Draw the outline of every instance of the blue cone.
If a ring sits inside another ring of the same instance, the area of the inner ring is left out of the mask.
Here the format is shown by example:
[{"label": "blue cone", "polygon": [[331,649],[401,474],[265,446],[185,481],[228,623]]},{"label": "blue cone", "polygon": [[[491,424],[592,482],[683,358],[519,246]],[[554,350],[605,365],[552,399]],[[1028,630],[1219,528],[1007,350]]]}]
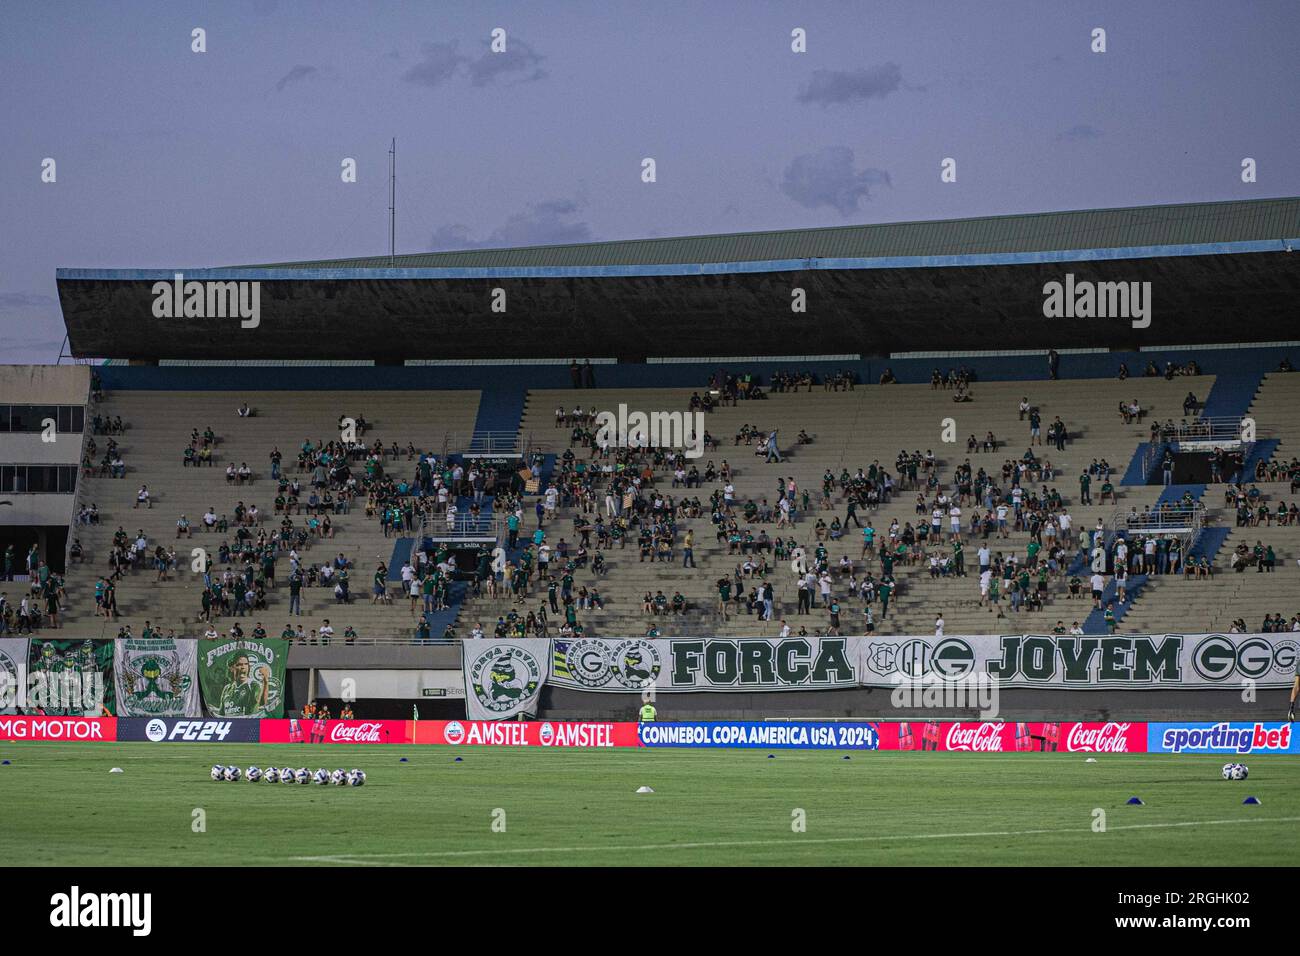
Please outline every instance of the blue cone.
[{"label": "blue cone", "polygon": [[849,755],[844,755],[842,758],[843,760],[847,760],[851,759]]},{"label": "blue cone", "polygon": [[773,754],[768,754],[766,759],[774,759],[775,755]]},{"label": "blue cone", "polygon": [[1253,796],[1247,796],[1243,801],[1243,805],[1261,805],[1259,799]]},{"label": "blue cone", "polygon": [[0,765],[4,765],[6,766],[11,764],[10,760],[7,759],[2,761]]},{"label": "blue cone", "polygon": [[458,755],[455,759],[454,757],[454,762],[462,762],[463,758],[459,756]]},{"label": "blue cone", "polygon": [[404,762],[402,763],[408,762],[408,758],[404,757],[403,757],[399,759],[399,762]]},{"label": "blue cone", "polygon": [[1125,803],[1128,805],[1134,805],[1141,806],[1145,805],[1143,800],[1139,797],[1133,796]]}]

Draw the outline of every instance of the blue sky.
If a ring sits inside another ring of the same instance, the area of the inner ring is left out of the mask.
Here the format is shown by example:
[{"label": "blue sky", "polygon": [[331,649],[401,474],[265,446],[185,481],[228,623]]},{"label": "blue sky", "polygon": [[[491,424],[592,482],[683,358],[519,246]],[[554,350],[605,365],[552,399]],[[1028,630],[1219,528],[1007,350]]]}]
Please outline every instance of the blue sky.
[{"label": "blue sky", "polygon": [[[325,2],[254,0],[86,3],[4,1],[0,6],[0,362],[53,362],[64,334],[53,281],[56,267],[189,267],[387,253],[387,143],[398,138],[398,252],[725,232],[1300,194],[1300,96],[1295,95],[1300,6],[1294,0],[1105,2],[698,2]],[[1258,183],[1241,183],[1240,162],[1247,155],[1258,162]],[[358,162],[358,183],[342,183],[340,163],[349,156]],[[957,159],[957,183],[939,181],[944,157]],[[506,54],[488,51],[492,29],[505,29]],[[207,53],[190,52],[194,27],[206,30]],[[644,157],[657,161],[657,183],[640,181]],[[57,183],[40,182],[45,157],[57,162]],[[793,29],[807,31],[807,53],[791,52]],[[1106,29],[1106,53],[1089,50],[1095,27]]]}]

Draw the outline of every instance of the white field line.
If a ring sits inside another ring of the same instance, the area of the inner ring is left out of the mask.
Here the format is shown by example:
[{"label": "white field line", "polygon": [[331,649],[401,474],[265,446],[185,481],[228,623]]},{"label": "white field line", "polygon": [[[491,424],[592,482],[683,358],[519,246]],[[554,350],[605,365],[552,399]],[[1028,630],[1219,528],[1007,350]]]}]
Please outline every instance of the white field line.
[{"label": "white field line", "polygon": [[[409,864],[397,862],[397,858],[463,858],[500,855],[531,855],[553,853],[612,852],[633,852],[644,851],[842,844],[915,840],[954,839],[1093,833],[1091,826],[1074,828],[985,831],[914,834],[880,835],[828,838],[787,838],[779,840],[757,840],[597,846],[575,846],[407,852],[402,853],[311,856],[296,856],[288,859],[298,862],[336,863],[350,865],[400,866]],[[1106,832],[1129,830],[1159,829],[1244,824],[1287,823],[1300,822],[1300,817],[1277,817],[1273,818],[1247,818],[1120,825],[1107,827]]]}]

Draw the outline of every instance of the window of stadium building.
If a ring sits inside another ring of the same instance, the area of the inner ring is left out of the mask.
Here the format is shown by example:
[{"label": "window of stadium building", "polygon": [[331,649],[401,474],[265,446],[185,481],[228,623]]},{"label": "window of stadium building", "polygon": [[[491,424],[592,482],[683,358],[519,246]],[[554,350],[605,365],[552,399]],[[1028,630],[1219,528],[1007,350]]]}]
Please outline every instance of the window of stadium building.
[{"label": "window of stadium building", "polygon": [[0,433],[38,433],[43,431],[47,420],[54,420],[57,432],[62,433],[80,432],[84,429],[84,407],[79,405],[38,405],[0,404]]},{"label": "window of stadium building", "polygon": [[75,491],[77,476],[77,466],[53,465],[0,465],[0,493],[71,493]]}]

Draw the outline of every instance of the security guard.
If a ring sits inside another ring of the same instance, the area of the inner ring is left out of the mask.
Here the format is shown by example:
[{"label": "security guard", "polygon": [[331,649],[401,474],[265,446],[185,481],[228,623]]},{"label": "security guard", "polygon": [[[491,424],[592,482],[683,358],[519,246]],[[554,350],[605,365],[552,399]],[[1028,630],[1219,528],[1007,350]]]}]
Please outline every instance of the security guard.
[{"label": "security guard", "polygon": [[639,722],[655,722],[656,718],[656,710],[652,702],[646,701],[640,709],[639,718]]}]

